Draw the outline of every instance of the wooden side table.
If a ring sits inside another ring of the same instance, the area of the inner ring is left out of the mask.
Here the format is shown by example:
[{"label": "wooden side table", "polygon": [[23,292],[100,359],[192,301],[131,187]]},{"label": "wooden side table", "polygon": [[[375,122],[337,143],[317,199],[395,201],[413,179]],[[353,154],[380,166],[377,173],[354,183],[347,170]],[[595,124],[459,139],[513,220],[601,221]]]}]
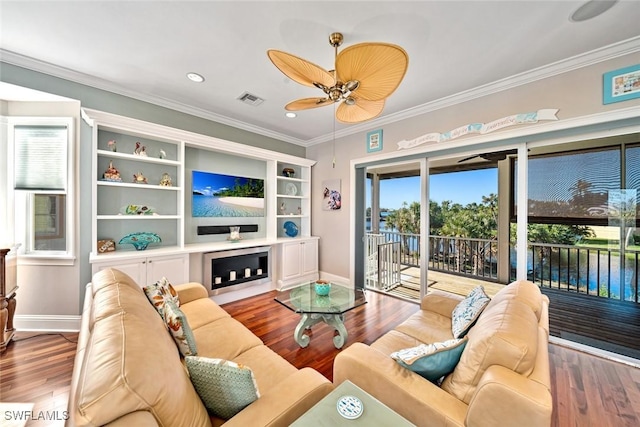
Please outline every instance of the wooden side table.
[{"label": "wooden side table", "polygon": [[16,305],[17,277],[17,257],[15,249],[11,254],[11,248],[0,249],[0,336],[1,340],[0,345],[0,352],[4,351],[14,335],[15,329],[13,325],[13,321]]}]

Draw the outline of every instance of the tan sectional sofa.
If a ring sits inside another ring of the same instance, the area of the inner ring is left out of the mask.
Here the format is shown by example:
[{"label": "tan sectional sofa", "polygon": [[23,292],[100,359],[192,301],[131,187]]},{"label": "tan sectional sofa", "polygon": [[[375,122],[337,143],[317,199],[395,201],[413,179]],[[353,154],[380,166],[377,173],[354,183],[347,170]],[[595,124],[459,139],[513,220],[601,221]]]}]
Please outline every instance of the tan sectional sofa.
[{"label": "tan sectional sofa", "polygon": [[348,379],[418,426],[488,426],[549,426],[551,421],[552,403],[548,354],[548,300],[534,283],[520,280],[505,287],[493,297],[467,335],[468,339],[460,360],[452,373],[447,375],[440,386],[401,366],[390,357],[393,352],[427,343],[434,343],[452,339],[451,322],[452,310],[464,298],[437,291],[430,292],[422,301],[421,310],[370,345],[354,343],[339,354],[334,361],[334,385]]},{"label": "tan sectional sofa", "polygon": [[106,269],[96,274],[87,288],[69,402],[70,426],[207,426],[211,425],[240,426],[283,426],[291,423],[332,390],[333,386],[324,376],[309,368],[299,370],[267,347],[244,326],[233,318],[208,297],[206,289],[201,284],[191,283],[174,286],[179,295],[180,307],[186,316],[195,336],[199,356],[230,360],[252,369],[261,397],[227,421],[209,415],[191,383],[176,346],[164,323],[139,286],[128,275],[113,269]]}]

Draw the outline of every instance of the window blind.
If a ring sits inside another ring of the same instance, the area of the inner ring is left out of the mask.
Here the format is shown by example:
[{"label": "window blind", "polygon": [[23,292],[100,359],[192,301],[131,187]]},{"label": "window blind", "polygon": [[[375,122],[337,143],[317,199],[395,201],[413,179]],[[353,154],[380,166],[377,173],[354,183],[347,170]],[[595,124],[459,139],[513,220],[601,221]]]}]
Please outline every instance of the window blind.
[{"label": "window blind", "polygon": [[15,152],[14,157],[15,161],[14,188],[22,190],[53,190],[62,191],[66,190],[67,176],[67,147],[68,131],[66,126],[15,126],[14,130]]}]

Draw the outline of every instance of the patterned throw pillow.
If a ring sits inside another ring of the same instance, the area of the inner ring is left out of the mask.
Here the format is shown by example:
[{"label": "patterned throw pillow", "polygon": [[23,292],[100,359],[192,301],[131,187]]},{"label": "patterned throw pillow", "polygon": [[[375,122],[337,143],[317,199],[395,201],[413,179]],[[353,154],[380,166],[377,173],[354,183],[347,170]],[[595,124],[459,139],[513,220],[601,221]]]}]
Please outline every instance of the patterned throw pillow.
[{"label": "patterned throw pillow", "polygon": [[207,409],[213,414],[226,420],[232,417],[260,397],[256,381],[250,368],[230,361],[201,357],[190,357],[185,358],[186,365],[192,382],[196,391]]},{"label": "patterned throw pillow", "polygon": [[471,291],[468,296],[457,305],[452,312],[452,331],[454,338],[460,338],[464,336],[475,323],[477,319],[490,301],[490,298],[485,294],[483,286],[478,286]]},{"label": "patterned throw pillow", "polygon": [[416,347],[400,350],[391,354],[391,357],[395,360],[402,366],[420,375],[426,379],[435,383],[442,377],[450,373],[454,370],[460,359],[462,353],[467,342],[467,338],[448,340],[440,343],[426,344],[422,344]]},{"label": "patterned throw pillow", "polygon": [[163,311],[164,315],[164,319],[175,342],[180,352],[184,356],[193,356],[197,355],[197,350],[194,335],[188,323],[185,315],[179,307],[173,301],[169,300],[165,302]]},{"label": "patterned throw pillow", "polygon": [[171,300],[179,307],[180,304],[177,292],[165,277],[154,284],[143,287],[144,292],[151,303],[163,318],[163,313],[164,305],[166,301]]}]

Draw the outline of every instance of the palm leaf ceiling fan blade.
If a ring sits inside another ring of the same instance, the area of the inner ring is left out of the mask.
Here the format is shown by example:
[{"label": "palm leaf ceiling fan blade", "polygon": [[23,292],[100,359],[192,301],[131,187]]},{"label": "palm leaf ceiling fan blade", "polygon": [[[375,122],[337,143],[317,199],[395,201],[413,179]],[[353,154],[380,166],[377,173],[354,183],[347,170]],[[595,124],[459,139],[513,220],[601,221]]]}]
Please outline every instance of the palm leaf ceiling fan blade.
[{"label": "palm leaf ceiling fan blade", "polygon": [[392,44],[380,43],[360,43],[346,48],[338,54],[335,65],[338,77],[342,82],[359,81],[359,86],[356,91],[359,98],[373,101],[385,99],[395,91],[404,77],[408,66],[408,54],[400,47]]},{"label": "palm leaf ceiling fan blade", "polygon": [[301,84],[312,87],[320,87],[316,85],[318,83],[328,88],[334,85],[334,78],[332,74],[317,65],[291,54],[277,50],[267,50],[268,56],[275,66],[285,75],[295,81]]},{"label": "palm leaf ceiling fan blade", "polygon": [[383,100],[371,101],[363,99],[356,99],[355,103],[350,105],[349,103],[344,102],[339,105],[336,111],[336,116],[337,120],[343,123],[357,123],[371,119],[378,116],[384,110],[385,101]]},{"label": "palm leaf ceiling fan blade", "polygon": [[326,105],[330,105],[330,98],[316,98],[305,98],[296,100],[289,103],[285,106],[285,110],[290,111],[296,111],[315,108],[321,107]]}]

